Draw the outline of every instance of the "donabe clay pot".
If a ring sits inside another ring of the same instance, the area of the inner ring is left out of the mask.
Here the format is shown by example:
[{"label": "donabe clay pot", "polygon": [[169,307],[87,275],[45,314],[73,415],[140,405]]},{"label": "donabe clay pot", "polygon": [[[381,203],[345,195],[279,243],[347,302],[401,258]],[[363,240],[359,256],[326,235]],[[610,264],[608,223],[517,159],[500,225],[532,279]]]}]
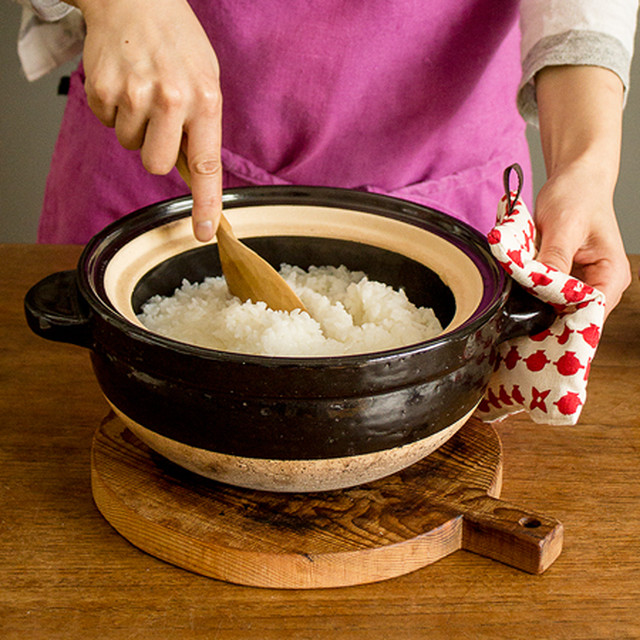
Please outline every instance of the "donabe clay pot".
[{"label": "donabe clay pot", "polygon": [[450,438],[467,420],[484,394],[495,362],[497,343],[513,336],[540,331],[551,324],[554,312],[515,286],[492,257],[485,239],[470,227],[436,210],[398,199],[348,190],[317,187],[252,187],[226,191],[222,202],[236,234],[277,268],[283,262],[306,268],[311,265],[344,265],[395,287],[403,287],[414,304],[432,307],[445,329],[437,338],[393,350],[347,356],[315,358],[268,357],[225,352],[193,346],[157,335],[142,326],[135,315],[152,294],[170,295],[185,277],[192,282],[221,273],[216,244],[201,245],[193,239],[190,220],[191,197],[173,199],[135,212],[104,229],[87,244],[75,271],[55,273],[34,286],[25,297],[26,316],[33,331],[46,338],[88,347],[99,386],[118,416],[151,448],[184,468],[231,485],[273,491],[321,491],[356,485],[389,475],[421,459]]}]

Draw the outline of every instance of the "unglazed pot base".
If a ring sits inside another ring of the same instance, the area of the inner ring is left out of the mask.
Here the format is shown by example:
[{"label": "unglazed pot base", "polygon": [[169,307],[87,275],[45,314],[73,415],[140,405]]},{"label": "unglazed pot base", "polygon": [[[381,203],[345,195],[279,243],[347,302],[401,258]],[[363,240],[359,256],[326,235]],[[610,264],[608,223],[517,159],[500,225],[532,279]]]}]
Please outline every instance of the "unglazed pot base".
[{"label": "unglazed pot base", "polygon": [[427,456],[445,443],[467,422],[475,408],[453,424],[425,438],[403,446],[377,452],[353,456],[323,459],[295,460],[275,460],[241,457],[204,450],[169,439],[152,431],[130,419],[110,403],[115,413],[138,438],[153,450],[180,466],[199,475],[230,485],[257,490],[280,492],[312,492],[342,489],[370,482],[390,475],[408,467]]}]

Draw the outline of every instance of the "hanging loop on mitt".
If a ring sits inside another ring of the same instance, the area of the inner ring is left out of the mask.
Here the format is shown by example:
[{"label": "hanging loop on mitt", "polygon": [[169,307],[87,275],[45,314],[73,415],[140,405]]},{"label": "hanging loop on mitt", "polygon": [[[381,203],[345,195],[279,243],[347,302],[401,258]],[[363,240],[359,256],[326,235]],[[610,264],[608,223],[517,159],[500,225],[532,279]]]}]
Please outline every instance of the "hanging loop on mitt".
[{"label": "hanging loop on mitt", "polygon": [[[518,163],[514,163],[505,169],[503,175],[503,180],[506,198],[507,198],[507,212],[511,214],[520,195],[523,183],[523,172],[521,167]],[[517,188],[515,191],[515,196],[512,200],[512,191],[510,187],[511,177],[511,173],[512,171],[516,173],[517,179]]]}]

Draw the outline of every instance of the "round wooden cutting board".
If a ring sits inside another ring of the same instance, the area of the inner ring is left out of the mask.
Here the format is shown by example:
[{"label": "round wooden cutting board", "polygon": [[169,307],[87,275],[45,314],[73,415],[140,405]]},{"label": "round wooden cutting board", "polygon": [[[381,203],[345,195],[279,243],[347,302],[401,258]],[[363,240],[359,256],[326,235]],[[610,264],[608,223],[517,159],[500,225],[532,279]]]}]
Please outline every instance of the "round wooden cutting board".
[{"label": "round wooden cutting board", "polygon": [[92,486],[94,499],[102,515],[126,539],[149,554],[193,572],[233,583],[274,588],[311,588],[344,586],[378,581],[409,573],[462,548],[533,573],[542,573],[558,556],[562,547],[562,525],[554,519],[499,501],[502,471],[501,445],[494,428],[473,417],[452,439],[428,457],[401,472],[365,485],[337,491],[305,494],[268,493],[227,486],[185,471],[151,452],[111,412],[96,431],[92,448]]}]

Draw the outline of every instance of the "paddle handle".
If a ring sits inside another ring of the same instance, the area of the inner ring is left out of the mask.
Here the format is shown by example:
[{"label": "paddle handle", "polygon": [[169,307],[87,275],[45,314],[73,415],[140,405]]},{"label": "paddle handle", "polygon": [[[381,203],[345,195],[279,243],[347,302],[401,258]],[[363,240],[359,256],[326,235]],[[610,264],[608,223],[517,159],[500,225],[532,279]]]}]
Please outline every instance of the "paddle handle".
[{"label": "paddle handle", "polygon": [[[264,301],[272,310],[293,311],[297,309],[302,311],[306,310],[302,302],[276,270],[254,251],[242,243],[234,234],[231,225],[222,212],[216,234],[221,266],[230,292],[242,300]],[[186,184],[191,188],[191,176],[186,155],[180,150],[176,163],[176,167]]]}]

